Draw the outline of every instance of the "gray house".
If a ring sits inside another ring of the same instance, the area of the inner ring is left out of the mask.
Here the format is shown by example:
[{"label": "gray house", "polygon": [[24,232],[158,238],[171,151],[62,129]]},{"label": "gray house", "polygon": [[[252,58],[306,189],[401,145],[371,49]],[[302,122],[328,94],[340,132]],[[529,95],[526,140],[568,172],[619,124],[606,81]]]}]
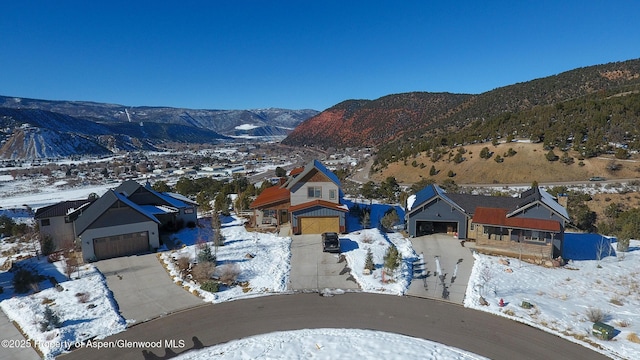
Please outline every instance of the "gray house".
[{"label": "gray house", "polygon": [[570,221],[566,208],[558,203],[554,197],[538,187],[534,187],[521,193],[519,197],[489,196],[466,194],[448,194],[436,185],[430,185],[408,199],[406,217],[408,231],[411,236],[417,237],[433,233],[447,233],[458,238],[475,241],[478,249],[509,255],[515,253],[547,258],[561,256],[565,225]]},{"label": "gray house", "polygon": [[160,193],[152,189],[149,184],[143,186],[134,181],[126,181],[115,189],[107,191],[104,195],[81,211],[74,222],[74,231],[77,242],[81,245],[83,260],[88,261],[97,260],[146,252],[153,251],[160,247],[160,231],[174,231],[186,226],[195,225],[197,220],[197,204],[191,200],[178,194]]}]

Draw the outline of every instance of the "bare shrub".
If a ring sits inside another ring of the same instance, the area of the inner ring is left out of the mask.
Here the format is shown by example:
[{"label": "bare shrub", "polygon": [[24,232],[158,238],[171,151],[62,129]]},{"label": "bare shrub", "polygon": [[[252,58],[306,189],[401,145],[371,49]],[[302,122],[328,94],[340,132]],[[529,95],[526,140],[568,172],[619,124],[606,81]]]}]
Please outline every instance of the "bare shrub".
[{"label": "bare shrub", "polygon": [[600,322],[604,321],[607,317],[608,316],[606,312],[605,313],[602,309],[596,308],[589,308],[585,311],[585,315],[586,315],[588,320],[595,323],[596,322]]},{"label": "bare shrub", "polygon": [[79,303],[86,303],[88,302],[90,298],[90,294],[85,292],[79,292],[81,293],[76,293],[75,296],[76,296]]},{"label": "bare shrub", "polygon": [[199,283],[203,283],[210,280],[215,270],[215,264],[208,262],[203,262],[193,266],[191,273],[193,279]]},{"label": "bare shrub", "polygon": [[237,279],[241,271],[238,265],[234,263],[230,264],[226,264],[220,268],[220,282],[226,285],[230,285],[234,283]]},{"label": "bare shrub", "polygon": [[183,256],[178,258],[177,258],[176,262],[180,273],[183,277],[187,274],[190,266],[190,260],[188,256]]},{"label": "bare shrub", "polygon": [[623,328],[629,327],[631,325],[630,321],[626,319],[621,319],[623,320],[618,320],[616,323],[617,326]]},{"label": "bare shrub", "polygon": [[371,235],[367,233],[366,233],[362,235],[361,240],[364,243],[371,244],[373,241],[373,239]]}]

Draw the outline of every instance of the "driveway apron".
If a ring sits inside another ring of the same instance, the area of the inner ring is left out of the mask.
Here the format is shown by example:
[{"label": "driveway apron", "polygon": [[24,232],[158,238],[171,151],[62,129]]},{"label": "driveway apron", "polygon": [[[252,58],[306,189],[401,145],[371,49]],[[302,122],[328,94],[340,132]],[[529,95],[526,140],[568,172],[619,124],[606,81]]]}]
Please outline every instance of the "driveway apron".
[{"label": "driveway apron", "polygon": [[120,310],[121,315],[126,319],[129,325],[149,320],[161,316],[203,304],[202,300],[184,289],[173,282],[155,254],[144,254],[146,255],[122,257],[99,261],[94,264],[106,278],[107,285],[112,292]]},{"label": "driveway apron", "polygon": [[[39,355],[33,348],[26,346],[4,346],[0,348],[0,360],[34,360],[41,359]],[[10,341],[11,343],[24,345],[25,338],[23,336],[5,314],[4,312],[0,310],[0,339]]]},{"label": "driveway apron", "polygon": [[[417,254],[422,254],[424,259],[424,265],[419,262],[414,263],[414,277],[408,291],[408,295],[447,300],[459,304],[463,303],[466,290],[474,261],[473,253],[474,243],[467,242],[462,246],[461,241],[448,234],[432,234],[411,239],[412,245]],[[436,274],[439,268],[441,273]]]},{"label": "driveway apron", "polygon": [[326,289],[360,289],[354,279],[350,278],[350,272],[346,260],[338,254],[330,253],[323,253],[321,243],[321,235],[298,235],[292,236],[291,255],[290,289],[296,291],[320,291]]}]

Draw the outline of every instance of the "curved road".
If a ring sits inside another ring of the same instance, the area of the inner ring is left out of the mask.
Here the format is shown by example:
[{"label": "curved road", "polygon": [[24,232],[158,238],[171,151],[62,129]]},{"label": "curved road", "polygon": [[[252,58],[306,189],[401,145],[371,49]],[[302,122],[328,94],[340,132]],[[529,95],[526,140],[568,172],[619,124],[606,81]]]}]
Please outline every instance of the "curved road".
[{"label": "curved road", "polygon": [[[543,331],[507,319],[448,303],[427,299],[363,293],[349,293],[332,297],[322,297],[317,294],[301,294],[268,296],[217,304],[208,304],[134,326],[123,332],[99,341],[103,342],[116,340],[161,342],[160,347],[142,348],[79,349],[63,356],[63,360],[82,359],[166,359],[195,347],[209,346],[245,337],[278,331],[312,328],[353,328],[385,331],[427,339],[466,350],[493,359],[607,359],[603,355]],[[185,346],[166,348],[165,340],[184,341]]]}]

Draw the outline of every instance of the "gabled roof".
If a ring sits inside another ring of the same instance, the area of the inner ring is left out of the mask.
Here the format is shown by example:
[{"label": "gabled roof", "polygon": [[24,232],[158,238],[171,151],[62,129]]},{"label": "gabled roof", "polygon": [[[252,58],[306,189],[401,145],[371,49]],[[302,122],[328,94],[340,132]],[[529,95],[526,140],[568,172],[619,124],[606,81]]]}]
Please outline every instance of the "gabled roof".
[{"label": "gabled roof", "polygon": [[273,186],[264,189],[256,199],[250,204],[250,208],[252,209],[265,207],[269,205],[290,200],[290,191],[286,188],[277,186]]},{"label": "gabled roof", "polygon": [[489,225],[503,227],[524,229],[541,230],[556,232],[560,232],[561,230],[560,222],[553,220],[529,218],[513,217],[507,217],[508,209],[493,208],[477,207],[475,211],[472,221],[477,224]]},{"label": "gabled roof", "polygon": [[325,167],[321,162],[317,160],[313,160],[305,166],[303,171],[296,176],[292,178],[288,181],[286,185],[287,189],[291,189],[294,185],[300,181],[314,169],[322,173],[326,176],[340,188],[342,187],[340,181],[336,175]]},{"label": "gabled roof", "polygon": [[563,206],[559,204],[553,196],[544,190],[537,187],[533,187],[522,193],[520,197],[521,201],[515,209],[508,214],[508,216],[513,216],[518,212],[536,204],[537,202],[541,202],[553,211],[568,221],[571,221],[567,211]]},{"label": "gabled roof", "polygon": [[115,203],[121,201],[128,206],[155,222],[160,224],[160,221],[152,214],[131,201],[124,195],[113,190],[108,190],[105,194],[95,201],[82,212],[75,222],[76,226],[76,233],[80,235]]},{"label": "gabled roof", "polygon": [[72,211],[81,207],[86,204],[92,202],[86,198],[81,200],[77,200],[63,201],[53,205],[51,205],[37,209],[34,216],[35,219],[49,218],[53,217],[66,216]]},{"label": "gabled roof", "polygon": [[569,221],[569,216],[566,209],[555,201],[554,197],[545,191],[536,187],[526,190],[518,197],[496,196],[477,195],[458,193],[446,194],[441,188],[434,184],[427,186],[416,194],[410,197],[408,203],[408,211],[411,212],[437,196],[457,207],[466,214],[473,215],[478,207],[506,209],[508,218],[523,210],[540,202],[562,217]]},{"label": "gabled roof", "polygon": [[189,207],[189,205],[199,205],[195,202],[182,195],[168,192],[161,193],[154,190],[148,182],[144,186],[133,180],[127,180],[120,184],[118,187],[114,189],[115,192],[123,194],[128,198],[138,191],[145,191],[152,194],[160,200],[176,208],[182,208]]},{"label": "gabled roof", "polygon": [[117,192],[124,194],[128,197],[130,196],[141,187],[143,186],[136,181],[132,180],[127,180],[123,182],[113,190]]},{"label": "gabled roof", "polygon": [[199,205],[197,202],[192,200],[185,196],[181,194],[170,192],[163,192],[159,194],[161,194],[181,201],[188,204],[195,205]]},{"label": "gabled roof", "polygon": [[415,194],[415,197],[410,197],[411,204],[408,203],[408,207],[409,213],[416,210],[424,204],[428,202],[437,197],[439,197],[463,213],[468,213],[467,211],[450,198],[443,189],[434,184],[431,184]]},{"label": "gabled roof", "polygon": [[301,210],[306,209],[317,206],[327,208],[344,212],[348,212],[349,210],[347,206],[331,202],[318,199],[293,206],[290,207],[289,210],[292,213]]}]

